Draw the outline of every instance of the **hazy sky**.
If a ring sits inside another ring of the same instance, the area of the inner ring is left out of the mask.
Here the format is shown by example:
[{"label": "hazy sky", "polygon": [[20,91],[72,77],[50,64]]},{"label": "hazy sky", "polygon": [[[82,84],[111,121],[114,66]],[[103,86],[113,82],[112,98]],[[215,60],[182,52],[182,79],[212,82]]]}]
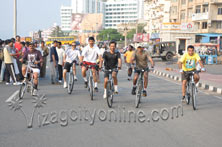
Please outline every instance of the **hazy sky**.
[{"label": "hazy sky", "polygon": [[[30,31],[42,29],[46,29],[53,25],[55,23],[60,24],[60,8],[62,4],[67,6],[71,4],[71,0],[17,0],[17,13],[18,11],[17,17],[18,15],[17,21],[18,25],[17,30],[18,35],[23,36],[28,36]],[[13,4],[14,0],[0,0],[0,38],[3,39],[11,38],[13,35]]]}]

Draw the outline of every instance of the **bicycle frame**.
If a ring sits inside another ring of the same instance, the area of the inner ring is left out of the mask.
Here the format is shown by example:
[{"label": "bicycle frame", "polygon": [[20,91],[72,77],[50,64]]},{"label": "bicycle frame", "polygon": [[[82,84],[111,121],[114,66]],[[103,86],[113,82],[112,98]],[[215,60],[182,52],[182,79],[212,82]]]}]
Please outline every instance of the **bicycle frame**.
[{"label": "bicycle frame", "polygon": [[193,109],[196,110],[196,95],[197,89],[196,84],[194,80],[194,75],[195,73],[199,73],[201,71],[188,71],[190,72],[186,72],[189,76],[189,80],[187,81],[186,90],[186,92],[187,96],[186,101],[188,105],[190,101],[190,96],[192,99],[192,101]]}]

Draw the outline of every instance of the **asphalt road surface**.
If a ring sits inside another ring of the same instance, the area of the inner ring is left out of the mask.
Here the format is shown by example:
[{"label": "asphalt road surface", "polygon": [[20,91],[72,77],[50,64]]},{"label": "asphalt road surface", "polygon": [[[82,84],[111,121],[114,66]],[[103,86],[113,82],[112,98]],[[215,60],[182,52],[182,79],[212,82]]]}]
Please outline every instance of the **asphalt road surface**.
[{"label": "asphalt road surface", "polygon": [[[144,147],[150,146],[181,147],[193,146],[197,147],[222,146],[222,129],[221,125],[222,119],[222,97],[205,91],[199,90],[198,96],[198,110],[194,111],[191,105],[182,104],[182,109],[178,109],[178,118],[172,108],[174,107],[181,108],[181,88],[180,83],[158,77],[150,73],[149,79],[148,96],[142,99],[142,103],[137,110],[134,105],[135,97],[131,95],[132,81],[127,81],[126,69],[124,68],[119,74],[119,94],[114,97],[113,109],[109,109],[106,102],[103,98],[103,82],[99,83],[99,92],[94,94],[95,99],[91,102],[87,89],[84,88],[83,81],[78,71],[78,80],[75,84],[73,93],[69,95],[62,85],[50,85],[49,73],[45,79],[40,79],[39,94],[45,94],[46,100],[46,104],[38,103],[44,107],[37,108],[33,115],[33,122],[31,118],[34,108],[33,98],[30,94],[26,94],[24,98],[20,103],[21,107],[16,111],[11,110],[5,101],[14,93],[19,89],[19,86],[7,86],[0,83],[0,147],[61,147],[86,146],[97,147],[122,146],[133,147],[137,146]],[[26,128],[31,125],[33,127]],[[103,77],[103,72],[100,76]]]}]

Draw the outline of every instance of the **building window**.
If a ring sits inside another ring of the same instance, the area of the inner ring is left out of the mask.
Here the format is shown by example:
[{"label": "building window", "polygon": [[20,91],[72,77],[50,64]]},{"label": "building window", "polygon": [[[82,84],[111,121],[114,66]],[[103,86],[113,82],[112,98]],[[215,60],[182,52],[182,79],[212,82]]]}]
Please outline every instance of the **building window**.
[{"label": "building window", "polygon": [[181,3],[183,5],[187,4],[186,3],[186,0],[182,0]]},{"label": "building window", "polygon": [[218,15],[222,15],[222,8],[218,8]]},{"label": "building window", "polygon": [[184,20],[185,18],[185,12],[183,10],[181,13],[181,20]]},{"label": "building window", "polygon": [[192,18],[193,9],[191,8],[189,9],[188,10],[188,17],[191,18]]},{"label": "building window", "polygon": [[196,13],[201,13],[201,6],[196,6],[195,14]]},{"label": "building window", "polygon": [[203,22],[202,25],[202,29],[207,29],[207,22]]},{"label": "building window", "polygon": [[204,5],[203,8],[203,13],[209,12],[208,11],[208,5]]},{"label": "building window", "polygon": [[222,29],[222,21],[217,21],[216,24],[216,28],[218,29]]}]

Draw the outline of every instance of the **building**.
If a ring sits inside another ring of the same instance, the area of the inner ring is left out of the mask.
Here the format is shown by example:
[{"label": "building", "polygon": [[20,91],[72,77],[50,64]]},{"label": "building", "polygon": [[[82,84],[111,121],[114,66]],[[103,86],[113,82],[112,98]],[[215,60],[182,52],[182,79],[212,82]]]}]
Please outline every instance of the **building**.
[{"label": "building", "polygon": [[150,38],[153,42],[160,41],[160,33],[163,26],[163,24],[171,22],[170,21],[170,5],[171,1],[169,0],[145,0],[144,9],[144,20],[147,24],[146,28],[145,26],[145,31],[149,33],[150,34]]},{"label": "building", "polygon": [[71,27],[72,15],[72,7],[68,6],[61,6],[60,12],[61,20],[61,27],[62,31],[71,31]]},{"label": "building", "polygon": [[[61,6],[60,12],[61,18],[61,29],[64,31],[71,32],[72,30],[71,26],[73,19],[73,14],[83,14],[100,13],[105,13],[105,0],[72,0],[71,2],[71,6]],[[103,24],[104,26],[104,23]]]},{"label": "building", "polygon": [[143,19],[144,15],[143,6],[144,1],[142,0],[109,0],[106,2],[105,9],[105,28],[112,28],[117,29],[117,25],[123,23],[136,23],[139,19]]},{"label": "building", "polygon": [[105,9],[105,1],[103,0],[72,0],[71,5],[73,14],[74,13],[80,13],[84,14],[91,13],[104,13]]},{"label": "building", "polygon": [[[198,43],[209,43],[213,42],[219,44],[221,42],[222,24],[222,0],[170,0],[169,9],[165,7],[163,12],[157,9],[163,7],[164,5],[160,3],[165,3],[169,0],[145,0],[145,19],[149,23],[146,28],[151,34],[155,32],[155,36],[160,38],[160,41],[177,41],[177,50],[179,54],[186,49],[188,45]],[[169,13],[164,21],[160,20],[154,23],[150,23],[149,19],[154,19],[151,14],[156,14],[158,18],[162,16],[157,14],[165,13],[164,16],[166,16],[165,10],[170,10]],[[153,10],[153,12],[150,11]],[[152,39],[152,34],[151,37]],[[221,44],[220,47],[221,49]]]}]

